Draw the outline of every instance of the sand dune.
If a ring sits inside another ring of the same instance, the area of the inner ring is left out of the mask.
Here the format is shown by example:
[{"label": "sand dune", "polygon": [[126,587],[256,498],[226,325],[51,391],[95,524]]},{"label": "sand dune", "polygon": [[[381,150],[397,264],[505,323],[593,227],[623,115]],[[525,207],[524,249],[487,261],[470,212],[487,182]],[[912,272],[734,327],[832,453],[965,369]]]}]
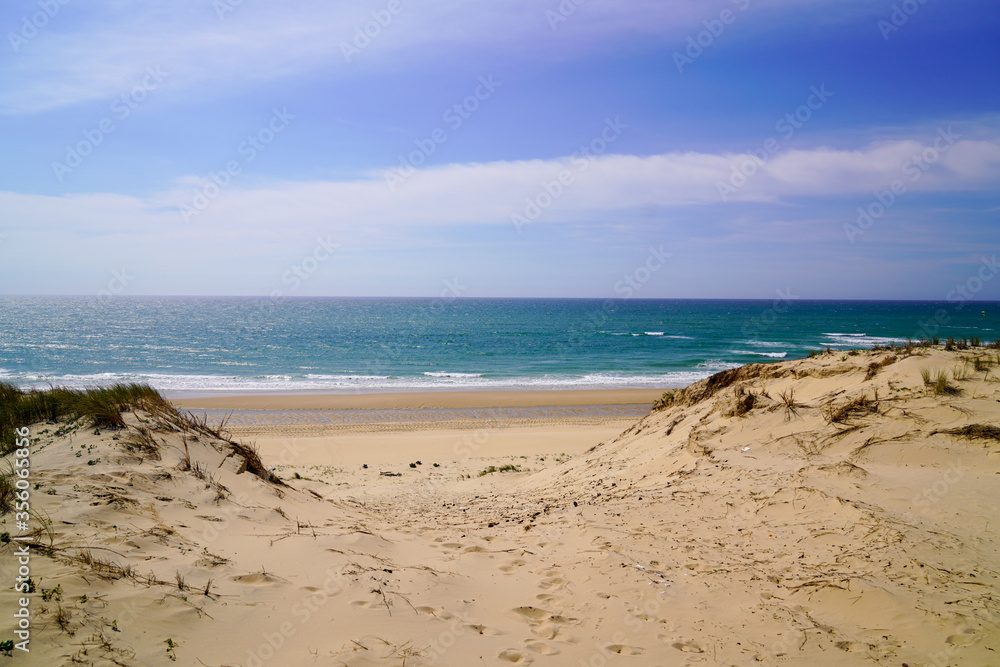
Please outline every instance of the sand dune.
[{"label": "sand dune", "polygon": [[[675,394],[637,423],[576,424],[546,423],[406,429],[337,435],[255,431],[264,468],[274,468],[275,482],[240,449],[164,414],[128,413],[128,429],[97,434],[82,426],[35,424],[39,445],[32,459],[33,502],[52,522],[35,536],[32,652],[17,664],[184,665],[470,665],[483,664],[621,665],[749,664],[854,665],[991,665],[1000,661],[997,485],[1000,481],[1000,368],[966,369],[941,395],[923,384],[921,369],[952,371],[983,351],[926,350],[822,354],[810,359],[726,371]],[[15,593],[5,585],[0,604],[13,609]],[[9,552],[1,559],[8,582],[14,578]],[[509,464],[525,472],[477,473]]]}]

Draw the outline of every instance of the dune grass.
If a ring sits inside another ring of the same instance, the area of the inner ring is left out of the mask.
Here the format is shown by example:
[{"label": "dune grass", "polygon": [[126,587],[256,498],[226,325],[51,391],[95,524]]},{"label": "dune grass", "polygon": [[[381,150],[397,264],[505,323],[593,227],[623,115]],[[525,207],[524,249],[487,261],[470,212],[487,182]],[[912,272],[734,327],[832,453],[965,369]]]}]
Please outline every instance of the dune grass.
[{"label": "dune grass", "polygon": [[[239,472],[248,472],[279,486],[285,486],[263,463],[255,445],[236,442],[224,432],[225,421],[217,427],[209,427],[205,416],[200,417],[176,410],[150,385],[131,383],[78,390],[56,387],[45,390],[23,390],[13,384],[0,382],[0,457],[14,451],[16,440],[15,429],[39,422],[53,422],[64,419],[84,419],[95,429],[124,429],[126,424],[122,413],[129,410],[142,410],[152,415],[162,428],[204,436],[225,442],[230,448],[230,455],[242,460]],[[152,458],[159,458],[158,451],[159,446],[152,434],[153,429],[139,426],[128,444]],[[4,490],[0,481],[0,496]],[[196,474],[204,471],[193,470]]]},{"label": "dune grass", "polygon": [[14,429],[42,421],[56,421],[63,418],[86,419],[93,428],[117,429],[124,428],[125,423],[121,413],[128,408],[143,408],[167,404],[155,389],[145,384],[118,384],[108,387],[77,390],[56,387],[41,391],[37,390],[25,391],[10,383],[0,383],[0,455],[8,454],[14,449],[15,443]]},{"label": "dune grass", "polygon": [[498,472],[502,473],[507,472],[524,472],[520,466],[512,464],[506,464],[498,467],[491,465],[478,473],[480,477]]}]

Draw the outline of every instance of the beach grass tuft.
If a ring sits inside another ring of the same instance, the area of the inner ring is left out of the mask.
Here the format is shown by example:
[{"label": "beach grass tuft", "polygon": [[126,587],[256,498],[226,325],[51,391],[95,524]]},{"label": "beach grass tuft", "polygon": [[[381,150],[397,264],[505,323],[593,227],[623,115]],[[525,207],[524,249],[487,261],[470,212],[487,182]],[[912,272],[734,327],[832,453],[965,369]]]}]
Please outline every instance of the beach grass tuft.
[{"label": "beach grass tuft", "polygon": [[796,401],[794,397],[794,390],[790,387],[785,391],[779,393],[779,398],[784,408],[786,419],[790,419],[793,416],[797,416],[799,404]]},{"label": "beach grass tuft", "polygon": [[934,395],[958,394],[960,390],[949,383],[948,378],[947,371],[939,371],[933,380]]},{"label": "beach grass tuft", "polygon": [[7,461],[7,469],[0,472],[0,515],[5,514],[12,506],[15,495],[15,477],[12,465]]},{"label": "beach grass tuft", "polygon": [[155,389],[145,384],[117,384],[109,387],[78,390],[55,387],[45,390],[31,390],[25,391],[10,383],[0,383],[0,454],[7,454],[14,449],[15,441],[14,429],[42,421],[52,422],[64,418],[87,419],[93,428],[115,430],[124,428],[125,423],[121,413],[130,408],[143,408],[167,404]]},{"label": "beach grass tuft", "polygon": [[522,467],[512,464],[506,464],[498,467],[491,465],[478,473],[479,477],[499,472],[501,473],[508,472],[523,472]]}]

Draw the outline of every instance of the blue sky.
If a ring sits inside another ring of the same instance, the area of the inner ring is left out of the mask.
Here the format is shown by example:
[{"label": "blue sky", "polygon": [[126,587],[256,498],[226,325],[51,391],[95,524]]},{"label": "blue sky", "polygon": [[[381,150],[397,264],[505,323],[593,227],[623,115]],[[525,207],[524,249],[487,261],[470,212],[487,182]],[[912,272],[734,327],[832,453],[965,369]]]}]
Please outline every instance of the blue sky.
[{"label": "blue sky", "polygon": [[236,0],[109,1],[6,2],[0,16],[0,292],[10,294],[437,295],[457,283],[463,296],[622,296],[621,280],[632,276],[635,297],[773,298],[779,289],[803,298],[942,299],[972,278],[978,299],[1000,299],[1000,278],[983,280],[979,268],[996,254],[1000,208],[1000,11],[986,1],[778,0],[580,0],[486,3],[467,0],[344,2]]}]

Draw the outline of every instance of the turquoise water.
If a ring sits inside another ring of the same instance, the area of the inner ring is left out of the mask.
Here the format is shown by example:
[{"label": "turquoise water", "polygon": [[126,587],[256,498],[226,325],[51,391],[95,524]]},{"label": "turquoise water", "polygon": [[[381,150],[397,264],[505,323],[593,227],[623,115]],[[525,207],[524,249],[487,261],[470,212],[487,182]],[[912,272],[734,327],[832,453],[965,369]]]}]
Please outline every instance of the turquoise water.
[{"label": "turquoise water", "polygon": [[1000,336],[1000,308],[996,302],[893,302],[664,300],[307,298],[300,299],[161,297],[98,299],[83,297],[0,297],[0,379],[24,386],[83,386],[120,381],[144,381],[172,395],[221,392],[363,392],[441,389],[568,389],[684,386],[717,371],[747,363],[804,357],[813,348],[845,349],[933,336],[977,337],[992,341]]}]

